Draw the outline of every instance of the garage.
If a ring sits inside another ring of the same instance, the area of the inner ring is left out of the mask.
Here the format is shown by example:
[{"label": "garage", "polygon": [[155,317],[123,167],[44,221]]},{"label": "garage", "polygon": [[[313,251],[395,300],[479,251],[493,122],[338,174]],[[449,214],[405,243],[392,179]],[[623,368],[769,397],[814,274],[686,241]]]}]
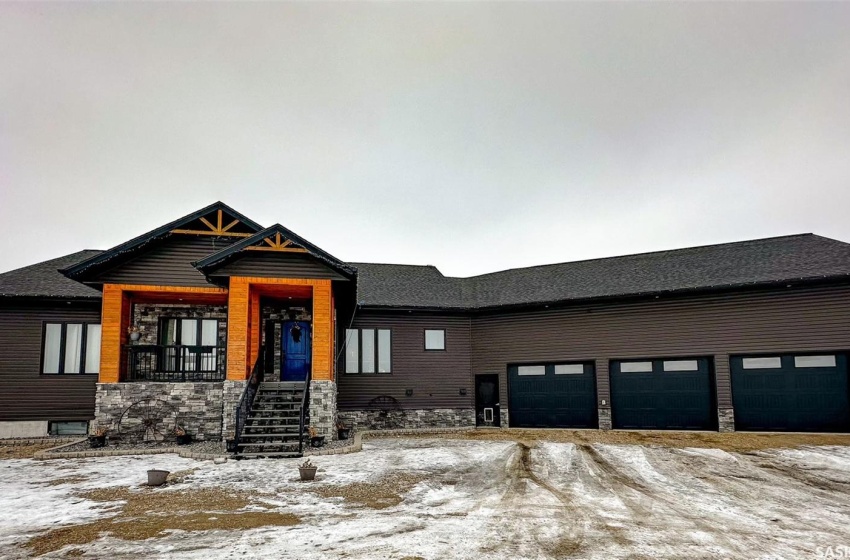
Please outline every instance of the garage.
[{"label": "garage", "polygon": [[814,355],[735,356],[730,359],[736,430],[836,432],[850,431],[850,391],[848,387],[847,355],[827,353]]},{"label": "garage", "polygon": [[596,385],[594,367],[592,363],[554,363],[550,364],[522,365],[508,366],[510,427],[593,428],[598,426],[596,402]]},{"label": "garage", "polygon": [[689,358],[685,359],[654,359],[619,361],[611,362],[612,427],[620,429],[673,429],[706,430],[716,429],[716,420],[713,377],[709,360],[705,358]]}]

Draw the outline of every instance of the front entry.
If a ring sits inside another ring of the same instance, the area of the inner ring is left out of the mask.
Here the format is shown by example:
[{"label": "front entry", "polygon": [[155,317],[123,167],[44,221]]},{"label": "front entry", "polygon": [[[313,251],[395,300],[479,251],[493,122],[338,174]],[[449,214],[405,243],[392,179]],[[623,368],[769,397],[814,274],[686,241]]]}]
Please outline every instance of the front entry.
[{"label": "front entry", "polygon": [[301,382],[305,381],[311,366],[311,340],[310,323],[303,321],[286,321],[282,323],[281,336],[282,363],[281,381],[288,382]]},{"label": "front entry", "polygon": [[499,386],[498,375],[495,374],[475,375],[476,417],[476,426],[500,427],[500,420]]}]

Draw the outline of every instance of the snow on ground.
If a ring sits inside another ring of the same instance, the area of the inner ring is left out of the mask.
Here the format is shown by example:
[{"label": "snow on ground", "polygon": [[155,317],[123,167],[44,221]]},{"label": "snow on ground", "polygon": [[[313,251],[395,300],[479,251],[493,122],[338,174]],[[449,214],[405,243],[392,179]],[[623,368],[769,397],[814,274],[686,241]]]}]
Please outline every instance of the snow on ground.
[{"label": "snow on ground", "polygon": [[[45,461],[21,460],[0,461],[0,553],[5,558],[26,557],[26,550],[16,547],[33,535],[61,524],[76,524],[111,515],[109,505],[75,497],[76,491],[114,486],[139,486],[149,467],[175,471],[197,468],[185,481],[157,491],[166,492],[190,488],[223,487],[253,492],[276,509],[302,517],[299,525],[240,531],[174,532],[162,538],[133,542],[107,536],[79,548],[93,558],[178,558],[210,560],[272,557],[304,560],[341,557],[356,559],[419,557],[426,558],[585,558],[590,559],[661,558],[818,559],[818,547],[850,547],[850,447],[813,447],[742,454],[707,449],[540,442],[528,448],[513,442],[404,439],[367,442],[362,453],[310,458],[320,469],[315,486],[344,485],[360,482],[378,482],[395,471],[420,475],[423,479],[405,494],[402,504],[384,509],[373,509],[337,498],[322,498],[296,479],[298,460],[230,461],[223,465],[188,460],[171,455]],[[60,558],[67,549],[51,554]]]}]

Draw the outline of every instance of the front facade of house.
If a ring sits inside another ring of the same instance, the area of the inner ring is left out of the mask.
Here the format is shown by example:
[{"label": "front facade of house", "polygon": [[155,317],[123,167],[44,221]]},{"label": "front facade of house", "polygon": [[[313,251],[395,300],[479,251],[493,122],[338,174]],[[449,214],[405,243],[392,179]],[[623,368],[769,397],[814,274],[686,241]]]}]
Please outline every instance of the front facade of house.
[{"label": "front facade of house", "polygon": [[168,409],[186,430],[202,439],[225,439],[240,431],[238,410],[254,397],[250,387],[303,387],[303,414],[318,433],[334,438],[336,422],[372,429],[473,426],[647,429],[850,431],[850,394],[847,359],[850,348],[850,245],[818,236],[802,235],[505,271],[471,278],[446,278],[434,267],[343,262],[280,225],[265,228],[219,202],[106,251],[84,251],[0,275],[0,437],[82,432],[91,420],[114,431],[127,424],[128,409],[139,403]]}]

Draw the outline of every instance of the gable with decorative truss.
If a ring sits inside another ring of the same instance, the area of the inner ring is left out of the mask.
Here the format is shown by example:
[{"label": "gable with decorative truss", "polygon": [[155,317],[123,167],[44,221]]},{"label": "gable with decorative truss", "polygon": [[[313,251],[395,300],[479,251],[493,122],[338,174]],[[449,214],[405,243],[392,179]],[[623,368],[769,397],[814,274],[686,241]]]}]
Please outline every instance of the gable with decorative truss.
[{"label": "gable with decorative truss", "polygon": [[262,239],[262,244],[247,246],[244,250],[255,251],[289,252],[294,253],[308,253],[308,250],[300,246],[291,240],[283,237],[279,231]]}]

